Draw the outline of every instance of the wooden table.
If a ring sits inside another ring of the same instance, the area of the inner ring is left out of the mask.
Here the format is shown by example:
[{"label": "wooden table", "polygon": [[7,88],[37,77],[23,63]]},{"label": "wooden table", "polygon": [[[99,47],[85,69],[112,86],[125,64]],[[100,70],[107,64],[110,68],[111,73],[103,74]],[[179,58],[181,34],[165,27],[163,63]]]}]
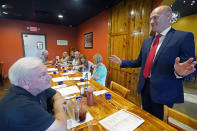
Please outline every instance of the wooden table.
[{"label": "wooden table", "polygon": [[[155,117],[129,101],[105,87],[93,80],[90,80],[90,85],[93,86],[95,91],[104,89],[109,91],[109,92],[112,96],[110,100],[106,100],[104,94],[98,96],[94,96],[94,105],[89,107],[88,105],[87,107],[87,111],[93,116],[93,120],[79,126],[72,130],[79,131],[86,131],[90,130],[95,131],[105,131],[107,130],[98,123],[98,122],[103,119],[122,109],[125,109],[139,116],[144,119],[144,123],[137,128],[136,131],[153,131],[168,130],[170,131],[177,130],[172,127]],[[72,116],[70,112],[69,114],[69,109],[72,107],[69,107],[73,100],[68,100],[67,103],[67,115],[69,120]],[[78,81],[64,81],[64,83],[68,85],[68,86],[75,85]],[[59,77],[61,76],[59,73],[55,75],[52,75],[52,77]],[[58,84],[51,81],[51,86],[57,85]],[[73,76],[81,76],[81,74],[76,74],[74,75],[70,75]]]}]

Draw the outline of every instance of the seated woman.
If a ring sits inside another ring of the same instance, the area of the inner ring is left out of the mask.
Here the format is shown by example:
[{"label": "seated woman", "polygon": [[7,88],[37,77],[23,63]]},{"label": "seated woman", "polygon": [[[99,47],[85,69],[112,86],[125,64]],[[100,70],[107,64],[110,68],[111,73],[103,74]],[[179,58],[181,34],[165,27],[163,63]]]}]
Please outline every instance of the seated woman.
[{"label": "seated woman", "polygon": [[70,59],[68,53],[67,52],[63,52],[62,57],[60,61],[61,63],[65,63],[66,62]]},{"label": "seated woman", "polygon": [[97,54],[93,56],[94,61],[95,65],[93,73],[93,79],[102,85],[105,86],[105,82],[107,74],[107,70],[105,66],[102,62],[103,59],[101,55],[99,54]]},{"label": "seated woman", "polygon": [[83,55],[80,55],[79,60],[80,58],[81,65],[79,65],[78,70],[81,72],[90,72],[91,68],[92,64],[93,66],[92,62],[91,62],[87,60],[85,55],[81,54]]}]

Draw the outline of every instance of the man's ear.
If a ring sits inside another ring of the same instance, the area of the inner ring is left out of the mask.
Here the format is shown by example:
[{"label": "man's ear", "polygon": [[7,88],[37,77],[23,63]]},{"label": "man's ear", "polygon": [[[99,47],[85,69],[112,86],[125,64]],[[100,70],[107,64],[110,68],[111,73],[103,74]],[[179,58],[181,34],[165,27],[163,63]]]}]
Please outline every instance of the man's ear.
[{"label": "man's ear", "polygon": [[24,79],[20,78],[18,82],[18,85],[26,90],[30,89],[29,88],[29,81]]},{"label": "man's ear", "polygon": [[169,22],[170,22],[170,21],[172,17],[172,13],[168,12],[168,14],[167,14]]}]

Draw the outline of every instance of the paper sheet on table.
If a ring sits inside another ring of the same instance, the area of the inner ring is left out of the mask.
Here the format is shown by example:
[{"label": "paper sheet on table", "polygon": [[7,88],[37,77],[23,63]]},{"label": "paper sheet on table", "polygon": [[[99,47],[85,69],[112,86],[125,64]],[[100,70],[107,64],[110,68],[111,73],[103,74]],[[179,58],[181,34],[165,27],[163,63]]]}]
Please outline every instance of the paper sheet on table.
[{"label": "paper sheet on table", "polygon": [[87,84],[90,84],[89,80],[88,82],[80,82],[76,84],[79,86]]},{"label": "paper sheet on table", "polygon": [[71,71],[66,73],[61,73],[61,75],[66,75],[64,76],[69,75],[76,74],[76,73],[72,71],[71,73]]},{"label": "paper sheet on table", "polygon": [[48,68],[47,71],[57,71],[57,68]]},{"label": "paper sheet on table", "polygon": [[98,90],[100,91],[95,91],[92,93],[96,96],[107,93],[109,91],[105,90]]},{"label": "paper sheet on table", "polygon": [[[78,81],[82,78],[85,79],[82,77],[69,77],[69,79],[74,81]],[[90,80],[90,78],[87,79]]]},{"label": "paper sheet on table", "polygon": [[68,86],[65,84],[61,84],[63,85],[52,86],[51,88],[55,89],[62,88]]},{"label": "paper sheet on table", "polygon": [[54,82],[65,81],[70,79],[66,76],[64,77],[62,77],[52,78],[52,81]]},{"label": "paper sheet on table", "polygon": [[[53,74],[53,72],[48,72],[48,74]],[[55,72],[58,73],[58,71]]]},{"label": "paper sheet on table", "polygon": [[76,95],[71,95],[73,96],[67,96],[63,98],[66,100],[71,99],[76,97]]},{"label": "paper sheet on table", "polygon": [[69,80],[78,81],[83,77],[69,77]]},{"label": "paper sheet on table", "polygon": [[71,95],[69,94],[79,93],[80,91],[77,86],[71,86],[64,88],[60,88],[56,90],[60,92],[62,96]]},{"label": "paper sheet on table", "polygon": [[100,121],[99,122],[100,124],[108,130],[111,131],[130,131],[134,130],[144,122],[144,120],[135,114],[134,114],[123,109],[119,111]]},{"label": "paper sheet on table", "polygon": [[71,118],[72,119],[67,120],[67,129],[70,129],[80,125],[88,122],[92,120],[93,120],[93,118],[89,112],[86,113],[86,118],[84,122],[81,123],[76,121],[75,120]]}]

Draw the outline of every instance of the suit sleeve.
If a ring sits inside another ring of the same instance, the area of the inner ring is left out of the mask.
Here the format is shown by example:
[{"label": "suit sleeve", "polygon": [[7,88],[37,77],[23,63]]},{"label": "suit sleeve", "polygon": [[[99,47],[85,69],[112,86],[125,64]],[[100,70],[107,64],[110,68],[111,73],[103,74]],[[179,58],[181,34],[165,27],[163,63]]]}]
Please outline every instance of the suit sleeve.
[{"label": "suit sleeve", "polygon": [[190,32],[186,34],[184,40],[183,38],[183,43],[181,45],[180,58],[180,62],[184,62],[190,58],[193,57],[195,60],[195,48],[194,37],[192,33]]},{"label": "suit sleeve", "polygon": [[142,47],[139,55],[137,59],[135,60],[122,60],[122,64],[121,64],[120,68],[133,68],[140,67],[142,62]]}]

